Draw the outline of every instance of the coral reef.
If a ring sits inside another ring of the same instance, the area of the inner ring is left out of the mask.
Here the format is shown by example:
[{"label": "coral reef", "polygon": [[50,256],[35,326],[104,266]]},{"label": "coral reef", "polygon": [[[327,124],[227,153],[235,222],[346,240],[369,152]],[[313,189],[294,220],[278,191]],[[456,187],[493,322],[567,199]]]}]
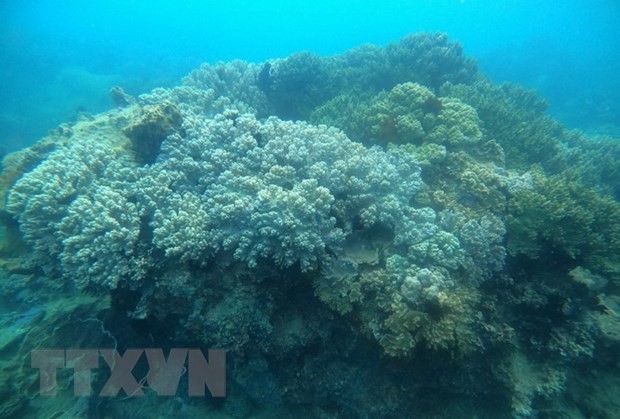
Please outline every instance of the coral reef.
[{"label": "coral reef", "polygon": [[524,254],[535,260],[552,252],[565,256],[573,260],[575,264],[618,278],[620,262],[620,205],[610,197],[602,196],[579,182],[561,175],[547,176],[537,173],[534,177],[534,186],[530,189],[522,189],[510,199],[507,218],[508,232],[508,249],[513,255]]},{"label": "coral reef", "polygon": [[[188,129],[188,137],[171,136],[162,147],[162,157],[159,162],[141,174],[142,182],[158,187],[152,177],[169,175],[171,182],[166,191],[154,191],[148,202],[153,208],[154,243],[170,256],[178,255],[184,260],[201,260],[221,250],[233,252],[234,258],[255,267],[259,258],[273,259],[281,266],[286,267],[298,262],[305,271],[329,252],[337,252],[345,235],[352,231],[352,221],[357,217],[366,217],[365,225],[397,220],[421,183],[415,161],[408,156],[372,150],[351,142],[337,130],[300,123],[285,122],[272,118],[262,123],[247,114],[230,118],[220,115]],[[136,190],[150,190],[137,182]]]},{"label": "coral reef", "polygon": [[182,118],[180,113],[172,103],[165,101],[156,105],[149,106],[145,106],[141,109],[141,113],[137,121],[124,129],[124,133],[132,140],[132,144],[136,159],[139,163],[146,164],[152,164],[159,155],[161,144],[166,137],[171,133],[181,129]]},{"label": "coral reef", "polygon": [[329,60],[309,52],[300,52],[285,59],[264,63],[258,77],[258,86],[265,93],[272,107],[271,112],[285,119],[298,119],[303,118],[315,107],[330,98],[334,91],[339,91],[339,80],[330,67]]},{"label": "coral reef", "polygon": [[[183,83],[185,94],[202,94],[206,91],[213,99],[225,97],[235,102],[235,107],[245,106],[260,114],[264,114],[268,105],[265,94],[259,87],[259,78],[261,69],[259,65],[237,60],[227,63],[218,63],[214,65],[203,64],[184,78]],[[177,101],[190,106],[193,101],[185,99]],[[203,104],[208,105],[208,102]]]},{"label": "coral reef", "polygon": [[69,208],[76,198],[93,188],[93,183],[103,176],[103,172],[114,160],[114,156],[104,145],[82,140],[78,141],[67,147],[59,148],[52,153],[26,176],[22,176],[14,185],[8,197],[5,210],[16,217],[25,240],[32,244],[37,258],[46,263],[55,259],[62,251],[61,243],[57,239],[58,226],[66,215]]},{"label": "coral reef", "polygon": [[269,61],[264,64],[257,77],[257,85],[266,96],[268,102],[267,113],[286,119],[307,119],[313,110],[328,101],[342,95],[373,95],[402,83],[409,82],[417,82],[435,91],[444,83],[449,81],[454,83],[469,82],[477,77],[477,66],[473,60],[464,56],[460,44],[448,41],[446,34],[437,34],[413,34],[395,43],[391,43],[384,49],[368,45],[350,51],[335,57],[325,58],[309,52],[296,53],[285,59]]},{"label": "coral reef", "polygon": [[385,49],[393,74],[391,78],[396,84],[408,81],[414,81],[435,91],[446,82],[457,83],[471,83],[478,77],[477,65],[474,60],[463,55],[462,47],[459,43],[449,42],[447,35],[442,33],[430,34],[419,33],[407,36],[398,42],[390,44]]},{"label": "coral reef", "polygon": [[[0,297],[20,303],[3,322],[0,356],[8,375],[22,370],[5,355],[16,343],[43,336],[38,321],[54,330],[43,343],[63,346],[69,325],[93,322],[97,330],[88,330],[95,344],[107,339],[143,347],[171,346],[223,348],[229,350],[229,401],[182,404],[183,410],[245,418],[260,410],[271,417],[453,417],[455,410],[468,417],[538,417],[570,415],[613,417],[603,402],[575,399],[582,390],[606,398],[618,372],[620,261],[620,160],[617,140],[570,132],[545,114],[545,101],[519,86],[494,84],[478,72],[475,62],[443,34],[415,34],[383,47],[366,45],[330,58],[306,52],[257,64],[236,61],[202,66],[185,77],[180,86],[152,91],[135,99],[114,88],[117,109],[61,126],[31,148],[5,156],[0,177]],[[2,411],[13,415],[36,408],[31,393],[13,397],[7,381],[0,380]],[[116,415],[120,404],[91,402],[73,406],[71,412]],[[51,313],[50,300],[63,301],[84,291],[90,296],[66,306],[67,320]],[[166,403],[147,397],[139,405],[145,417]],[[30,392],[31,378],[20,375],[20,386]],[[44,288],[46,298],[23,291],[29,288]],[[85,306],[99,302],[91,317]],[[165,411],[176,411],[176,401],[165,405]]]}]

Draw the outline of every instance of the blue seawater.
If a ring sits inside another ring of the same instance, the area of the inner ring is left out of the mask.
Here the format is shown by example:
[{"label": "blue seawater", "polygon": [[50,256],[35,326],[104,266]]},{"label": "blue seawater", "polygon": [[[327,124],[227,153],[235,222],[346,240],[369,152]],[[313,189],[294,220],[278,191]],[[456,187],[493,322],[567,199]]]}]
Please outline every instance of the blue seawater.
[{"label": "blue seawater", "polygon": [[[9,0],[0,2],[0,418],[182,418],[205,417],[240,418],[616,418],[620,410],[620,5],[618,0],[333,0],[329,1],[169,0]],[[56,363],[57,395],[43,398],[41,383],[52,372],[38,368],[47,348],[65,355],[66,365]],[[211,368],[193,364],[198,349],[208,356]],[[194,398],[199,375],[211,394]],[[226,352],[226,365],[216,368],[214,359]]]},{"label": "blue seawater", "polygon": [[497,81],[513,81],[538,90],[550,103],[549,112],[568,126],[598,132],[617,132],[620,121],[620,4],[614,0],[572,0],[560,2],[549,0],[414,0],[246,1],[96,0],[24,0],[1,2],[0,7],[0,128],[0,146],[12,151],[34,142],[50,129],[82,112],[96,113],[112,106],[107,93],[110,87],[121,84],[131,94],[143,93],[153,87],[175,84],[179,78],[201,63],[240,59],[257,62],[287,56],[296,51],[307,50],[323,55],[336,54],[366,42],[381,45],[418,31],[444,32],[464,45],[465,53],[478,59],[483,71]]}]

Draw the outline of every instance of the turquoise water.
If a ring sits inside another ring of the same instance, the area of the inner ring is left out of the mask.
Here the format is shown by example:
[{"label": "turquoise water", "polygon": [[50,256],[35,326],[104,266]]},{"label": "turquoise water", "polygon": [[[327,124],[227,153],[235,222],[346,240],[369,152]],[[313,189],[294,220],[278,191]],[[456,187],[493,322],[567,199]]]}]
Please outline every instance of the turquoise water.
[{"label": "turquoise water", "polygon": [[111,106],[106,90],[119,83],[132,94],[142,93],[155,86],[170,85],[201,63],[240,59],[257,62],[305,50],[327,55],[339,53],[362,43],[382,45],[416,31],[440,31],[463,43],[466,53],[478,59],[483,70],[496,81],[514,81],[538,90],[550,103],[550,112],[569,126],[594,131],[616,130],[620,113],[620,87],[617,76],[620,72],[620,6],[613,0],[588,1],[582,0],[564,1],[560,6],[554,1],[417,0],[413,1],[252,1],[117,1],[26,1],[4,2],[0,7],[0,50],[3,56],[0,66],[0,86],[4,99],[0,105],[0,134],[5,148],[16,149],[31,143],[56,125],[75,116],[80,111],[99,112]]},{"label": "turquoise water", "polygon": [[614,1],[369,1],[365,2],[25,1],[0,5],[0,337],[0,418],[109,418],[617,418],[620,407],[620,9]]}]

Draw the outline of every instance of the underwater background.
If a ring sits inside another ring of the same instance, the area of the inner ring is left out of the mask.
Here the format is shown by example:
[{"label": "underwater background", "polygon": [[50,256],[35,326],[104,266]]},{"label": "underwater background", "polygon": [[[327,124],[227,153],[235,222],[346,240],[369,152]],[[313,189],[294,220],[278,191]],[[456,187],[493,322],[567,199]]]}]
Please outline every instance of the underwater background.
[{"label": "underwater background", "polygon": [[[203,417],[226,418],[617,418],[620,406],[620,6],[615,1],[358,1],[310,2],[32,1],[0,4],[0,391],[0,417],[103,418]],[[208,380],[197,383],[207,396],[193,397],[196,347],[215,365],[214,348],[226,351],[221,397]],[[56,386],[46,382],[40,359],[56,349]],[[136,382],[118,381],[119,364]],[[168,357],[164,368],[156,356]]]},{"label": "underwater background", "polygon": [[192,1],[174,2],[166,0],[132,1],[23,0],[18,2],[3,2],[0,6],[0,86],[4,99],[0,105],[0,131],[5,149],[13,150],[31,143],[58,124],[73,117],[80,111],[99,112],[112,105],[106,93],[113,85],[122,84],[130,94],[142,93],[155,86],[169,86],[201,63],[241,59],[255,62],[286,56],[296,51],[307,50],[323,55],[332,55],[364,43],[382,45],[416,31],[445,32],[463,44],[466,53],[476,58],[484,72],[496,82],[513,81],[537,90],[550,102],[549,112],[569,127],[585,129],[598,133],[617,132],[620,109],[620,88],[617,75],[620,71],[620,5],[614,0],[574,0],[558,3],[550,0],[506,1],[463,0],[369,1],[340,0],[336,1]]}]

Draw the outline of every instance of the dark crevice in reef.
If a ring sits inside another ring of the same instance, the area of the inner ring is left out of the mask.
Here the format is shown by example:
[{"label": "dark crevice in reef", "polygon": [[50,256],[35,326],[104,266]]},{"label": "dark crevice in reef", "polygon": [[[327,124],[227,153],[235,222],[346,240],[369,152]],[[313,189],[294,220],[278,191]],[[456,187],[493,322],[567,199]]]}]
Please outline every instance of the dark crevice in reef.
[{"label": "dark crevice in reef", "polygon": [[133,149],[136,159],[140,164],[149,165],[154,163],[160,152],[160,148],[162,143],[166,137],[174,132],[178,132],[182,135],[182,115],[173,103],[164,103],[162,104],[146,106],[141,109],[137,122],[124,129],[124,133],[131,139]]}]

